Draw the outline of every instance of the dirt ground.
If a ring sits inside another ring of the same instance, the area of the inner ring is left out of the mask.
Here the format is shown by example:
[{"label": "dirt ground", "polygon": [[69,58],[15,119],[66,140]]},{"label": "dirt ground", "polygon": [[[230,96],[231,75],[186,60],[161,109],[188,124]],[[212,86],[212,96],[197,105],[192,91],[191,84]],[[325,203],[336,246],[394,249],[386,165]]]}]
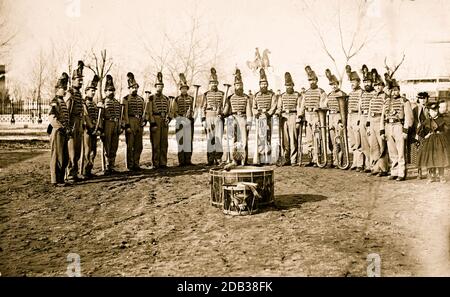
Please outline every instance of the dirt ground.
[{"label": "dirt ground", "polygon": [[[45,143],[0,143],[0,272],[2,276],[64,276],[67,269],[67,254],[78,253],[81,259],[81,274],[87,276],[367,276],[367,256],[374,252],[381,256],[381,275],[386,276],[399,276],[450,275],[450,202],[450,183],[444,184],[410,180],[401,183],[350,171],[296,167],[275,167],[275,205],[251,216],[228,216],[210,205],[209,168],[205,164],[205,153],[194,153],[193,161],[200,165],[183,169],[172,167],[164,171],[147,170],[138,174],[123,173],[110,177],[100,177],[65,188],[52,188],[49,183],[49,152]],[[150,166],[150,151],[147,142],[142,157],[143,166]],[[123,142],[118,157],[119,170],[125,171]],[[169,166],[176,166],[176,154],[170,153]],[[99,170],[99,158],[95,170]]]}]

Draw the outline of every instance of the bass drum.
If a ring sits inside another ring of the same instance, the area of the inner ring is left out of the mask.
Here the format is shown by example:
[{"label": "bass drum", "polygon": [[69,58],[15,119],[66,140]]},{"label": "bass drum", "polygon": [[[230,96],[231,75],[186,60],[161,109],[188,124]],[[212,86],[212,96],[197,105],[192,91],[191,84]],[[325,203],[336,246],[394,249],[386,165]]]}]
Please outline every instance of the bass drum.
[{"label": "bass drum", "polygon": [[223,208],[224,203],[223,194],[223,185],[236,185],[241,182],[253,183],[256,184],[256,190],[260,196],[258,200],[258,205],[260,208],[274,203],[274,171],[271,169],[260,167],[245,166],[247,167],[240,167],[232,169],[228,171],[219,168],[210,170],[211,196],[210,201],[212,205],[219,208]]}]

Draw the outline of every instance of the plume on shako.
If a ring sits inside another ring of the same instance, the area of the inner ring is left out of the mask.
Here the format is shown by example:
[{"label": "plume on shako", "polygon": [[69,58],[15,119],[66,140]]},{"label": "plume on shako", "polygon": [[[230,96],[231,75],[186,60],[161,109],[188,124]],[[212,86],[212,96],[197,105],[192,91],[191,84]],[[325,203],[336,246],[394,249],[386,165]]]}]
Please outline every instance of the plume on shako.
[{"label": "plume on shako", "polygon": [[372,80],[375,85],[379,84],[384,85],[384,83],[381,77],[378,73],[376,69],[374,68],[371,70]]},{"label": "plume on shako", "polygon": [[356,81],[354,80],[360,81],[360,78],[357,72],[356,71],[352,71],[352,69],[350,65],[346,65],[345,69],[346,71],[347,77],[348,75],[348,80],[351,81]]},{"label": "plume on shako", "polygon": [[262,82],[267,82],[267,78],[265,72],[263,68],[261,68],[260,71],[260,78],[259,82],[261,83]]},{"label": "plume on shako", "polygon": [[345,68],[346,73],[349,79],[351,78],[351,74],[352,70],[350,65],[346,65]]},{"label": "plume on shako", "polygon": [[189,90],[189,87],[187,83],[186,77],[185,77],[184,73],[179,73],[179,88],[181,89],[183,87],[187,87]]},{"label": "plume on shako", "polygon": [[315,73],[311,68],[309,65],[305,67],[305,70],[307,74],[308,80],[317,80],[317,77]]},{"label": "plume on shako", "polygon": [[369,71],[369,70],[366,64],[363,64],[362,67],[363,80],[366,81],[373,81],[372,73],[370,72]]},{"label": "plume on shako", "polygon": [[134,87],[134,86],[139,87],[138,83],[136,81],[133,73],[132,72],[128,72],[127,74],[127,78],[128,86],[129,88]]},{"label": "plume on shako", "polygon": [[61,75],[61,76],[57,81],[55,88],[61,88],[65,90],[67,90],[67,89],[69,78],[68,74],[65,72],[64,71]]},{"label": "plume on shako", "polygon": [[77,65],[77,70],[76,68],[73,72],[72,79],[81,78],[83,77],[83,74],[84,62],[80,60]]},{"label": "plume on shako", "polygon": [[218,82],[216,70],[213,66],[210,71],[211,75],[210,73],[210,82]]},{"label": "plume on shako", "polygon": [[288,72],[286,72],[285,75],[285,86],[294,86],[294,82],[293,81],[290,73]]},{"label": "plume on shako", "polygon": [[392,87],[392,81],[388,73],[385,73],[384,76],[385,81],[386,85],[388,88],[389,89],[393,88]]},{"label": "plume on shako", "polygon": [[390,89],[397,87],[399,88],[399,85],[396,79],[392,77],[394,76],[388,72],[384,74],[384,76],[387,88]]},{"label": "plume on shako", "polygon": [[235,84],[240,83],[242,83],[242,80],[241,73],[240,69],[236,68],[234,76],[234,82]]},{"label": "plume on shako", "polygon": [[329,69],[327,69],[325,70],[325,74],[329,82],[330,85],[336,83],[340,84],[339,83],[337,79],[331,72]]},{"label": "plume on shako", "polygon": [[163,80],[163,76],[161,72],[158,72],[157,74],[155,86],[160,85],[164,85]]},{"label": "plume on shako", "polygon": [[105,88],[104,90],[106,91],[110,90],[108,91],[115,91],[114,82],[113,83],[113,78],[112,76],[108,74],[106,77]]},{"label": "plume on shako", "polygon": [[92,89],[96,90],[97,88],[97,86],[99,81],[99,77],[98,75],[94,75],[94,76],[91,81],[87,88],[85,89]]}]

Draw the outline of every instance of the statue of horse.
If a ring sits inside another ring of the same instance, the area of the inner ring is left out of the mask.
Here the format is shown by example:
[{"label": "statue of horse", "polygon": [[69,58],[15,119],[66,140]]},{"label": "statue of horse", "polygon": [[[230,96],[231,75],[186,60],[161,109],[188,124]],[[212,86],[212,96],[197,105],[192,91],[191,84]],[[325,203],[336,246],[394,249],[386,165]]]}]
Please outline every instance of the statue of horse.
[{"label": "statue of horse", "polygon": [[267,70],[270,66],[271,68],[269,57],[268,55],[271,54],[270,50],[266,49],[263,51],[262,58],[257,47],[256,49],[255,56],[255,60],[253,61],[247,61],[246,63],[248,68],[254,72],[258,71],[261,67],[262,68]]}]

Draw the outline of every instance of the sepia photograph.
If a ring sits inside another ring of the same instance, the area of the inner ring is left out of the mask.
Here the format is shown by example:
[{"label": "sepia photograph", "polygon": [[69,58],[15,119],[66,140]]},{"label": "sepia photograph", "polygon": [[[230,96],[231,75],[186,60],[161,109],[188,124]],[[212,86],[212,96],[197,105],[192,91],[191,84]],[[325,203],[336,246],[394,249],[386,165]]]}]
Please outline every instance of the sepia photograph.
[{"label": "sepia photograph", "polygon": [[[0,277],[171,277],[178,280],[171,292],[210,294],[217,292],[274,292],[273,277],[450,277],[450,1],[444,0],[73,0],[0,0]],[[223,283],[210,284],[207,277],[223,278]],[[224,282],[233,276],[249,282]],[[195,277],[204,283],[189,282],[184,277]],[[264,277],[264,281],[252,283],[250,277]]]}]

